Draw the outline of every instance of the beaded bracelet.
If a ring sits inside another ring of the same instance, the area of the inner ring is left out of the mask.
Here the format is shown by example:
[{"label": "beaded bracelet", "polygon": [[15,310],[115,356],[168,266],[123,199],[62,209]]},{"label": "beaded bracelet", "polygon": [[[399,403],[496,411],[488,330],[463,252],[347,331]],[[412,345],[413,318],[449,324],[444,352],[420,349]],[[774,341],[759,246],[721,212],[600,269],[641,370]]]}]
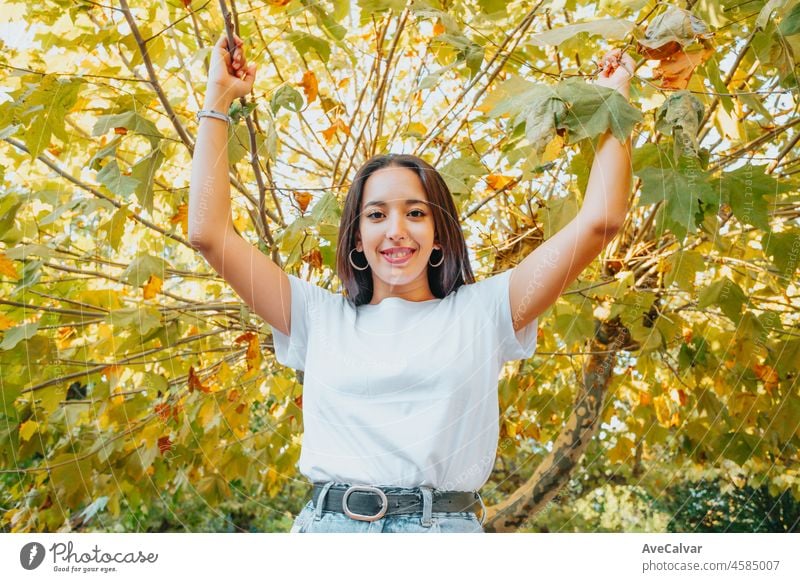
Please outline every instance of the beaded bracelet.
[{"label": "beaded bracelet", "polygon": [[233,123],[231,117],[223,113],[213,110],[201,110],[197,113],[196,117],[198,124],[201,117],[211,117],[225,121],[229,124]]}]

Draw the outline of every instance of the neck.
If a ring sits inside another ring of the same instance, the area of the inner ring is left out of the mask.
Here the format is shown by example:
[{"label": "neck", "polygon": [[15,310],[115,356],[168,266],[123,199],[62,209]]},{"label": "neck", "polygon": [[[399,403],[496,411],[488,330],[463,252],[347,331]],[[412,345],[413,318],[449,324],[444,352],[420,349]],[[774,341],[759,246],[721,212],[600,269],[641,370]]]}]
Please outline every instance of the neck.
[{"label": "neck", "polygon": [[423,274],[423,279],[420,283],[416,281],[404,286],[396,286],[388,285],[382,281],[378,282],[374,282],[372,299],[369,304],[377,304],[387,297],[396,297],[413,302],[427,301],[436,298],[431,291],[427,280],[427,276]]}]

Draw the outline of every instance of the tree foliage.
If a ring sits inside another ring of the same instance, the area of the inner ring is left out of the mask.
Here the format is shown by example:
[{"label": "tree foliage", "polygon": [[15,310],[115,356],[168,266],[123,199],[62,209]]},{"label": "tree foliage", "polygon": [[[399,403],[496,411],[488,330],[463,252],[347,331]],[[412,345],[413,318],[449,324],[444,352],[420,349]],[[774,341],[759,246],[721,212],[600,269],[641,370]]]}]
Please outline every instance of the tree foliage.
[{"label": "tree foliage", "polygon": [[[800,254],[797,66],[800,59],[800,3],[796,0],[701,0],[672,5],[646,0],[557,0],[553,2],[344,0],[229,1],[249,58],[259,62],[259,78],[246,107],[234,103],[228,151],[236,230],[287,270],[335,290],[335,247],[344,193],[358,165],[378,152],[403,151],[418,154],[439,168],[451,189],[480,274],[509,269],[570,220],[580,206],[598,136],[608,130],[621,137],[633,128],[635,181],[629,217],[617,238],[541,318],[536,357],[509,367],[500,383],[501,437],[495,474],[484,495],[495,504],[517,491],[572,415],[581,356],[602,322],[625,328],[601,415],[602,426],[578,469],[591,481],[633,484],[653,499],[697,467],[800,502],[797,465],[800,434],[798,289],[796,276]],[[0,189],[0,436],[2,528],[16,532],[88,528],[100,515],[135,529],[151,507],[199,507],[210,512],[233,499],[258,500],[282,526],[308,493],[297,470],[302,422],[302,378],[275,363],[270,333],[187,243],[189,169],[211,46],[224,28],[218,4],[207,0],[109,2],[13,0],[2,7],[31,41],[8,42],[1,53]],[[591,86],[597,62],[610,46],[621,46],[639,59],[630,105],[616,93]],[[260,178],[251,162],[247,115],[252,121]]]}]

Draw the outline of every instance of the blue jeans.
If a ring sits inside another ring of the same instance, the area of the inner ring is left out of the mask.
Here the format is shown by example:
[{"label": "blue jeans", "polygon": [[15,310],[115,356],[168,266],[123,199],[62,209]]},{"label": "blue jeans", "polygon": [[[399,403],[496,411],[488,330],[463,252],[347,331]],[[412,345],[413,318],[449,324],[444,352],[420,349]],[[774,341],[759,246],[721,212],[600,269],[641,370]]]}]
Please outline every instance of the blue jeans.
[{"label": "blue jeans", "polygon": [[371,522],[353,519],[342,513],[322,509],[327,490],[322,491],[319,498],[319,505],[315,507],[312,500],[308,501],[295,520],[289,533],[485,533],[475,513],[466,511],[460,512],[432,512],[431,488],[411,488],[387,487],[382,489],[387,493],[414,493],[422,491],[423,501],[423,513],[390,515]]}]

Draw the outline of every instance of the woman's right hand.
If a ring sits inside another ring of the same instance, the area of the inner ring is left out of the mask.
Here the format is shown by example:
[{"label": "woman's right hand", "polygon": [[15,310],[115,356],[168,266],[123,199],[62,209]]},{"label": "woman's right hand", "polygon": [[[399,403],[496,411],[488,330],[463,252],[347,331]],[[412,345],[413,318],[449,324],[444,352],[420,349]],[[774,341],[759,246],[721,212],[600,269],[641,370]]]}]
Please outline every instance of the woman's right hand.
[{"label": "woman's right hand", "polygon": [[227,35],[223,33],[213,48],[211,55],[207,91],[213,91],[220,94],[231,101],[248,94],[252,89],[255,80],[256,68],[255,62],[247,65],[244,56],[242,39],[234,34],[236,46],[232,59],[228,50]]}]

